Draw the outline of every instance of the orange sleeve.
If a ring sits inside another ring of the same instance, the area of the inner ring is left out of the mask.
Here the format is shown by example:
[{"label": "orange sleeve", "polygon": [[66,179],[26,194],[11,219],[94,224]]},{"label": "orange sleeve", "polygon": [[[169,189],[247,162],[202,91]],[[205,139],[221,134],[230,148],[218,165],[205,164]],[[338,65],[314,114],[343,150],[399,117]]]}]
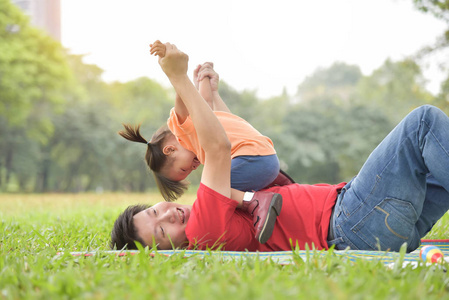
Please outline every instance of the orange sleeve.
[{"label": "orange sleeve", "polygon": [[196,131],[190,116],[188,116],[184,122],[180,123],[177,115],[174,108],[171,108],[170,114],[167,124],[172,133],[176,136],[179,143],[185,148],[190,151],[194,152],[197,156],[198,159],[203,165],[204,161],[205,155],[204,151],[199,143]]},{"label": "orange sleeve", "polygon": [[[239,156],[264,156],[276,154],[273,143],[270,138],[263,135],[245,120],[231,113],[220,111],[215,111],[216,116],[221,123],[232,145],[231,154],[232,158]],[[177,138],[182,146],[196,154],[201,163],[204,163],[205,154],[198,140],[197,134],[190,116],[185,119],[184,123],[180,123],[174,108],[170,112],[170,116],[167,122],[168,127]]]}]

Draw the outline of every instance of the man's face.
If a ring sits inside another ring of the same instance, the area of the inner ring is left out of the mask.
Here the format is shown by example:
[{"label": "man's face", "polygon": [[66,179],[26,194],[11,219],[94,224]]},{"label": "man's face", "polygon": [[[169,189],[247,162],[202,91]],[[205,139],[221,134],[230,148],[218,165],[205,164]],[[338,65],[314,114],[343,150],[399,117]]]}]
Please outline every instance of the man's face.
[{"label": "man's face", "polygon": [[136,228],[138,236],[142,239],[145,244],[151,247],[153,244],[153,238],[159,249],[164,250],[186,247],[188,243],[185,232],[185,229],[190,216],[191,206],[187,205],[182,205],[177,203],[167,202],[160,202],[155,205],[145,210],[138,213],[133,217],[134,225]]}]

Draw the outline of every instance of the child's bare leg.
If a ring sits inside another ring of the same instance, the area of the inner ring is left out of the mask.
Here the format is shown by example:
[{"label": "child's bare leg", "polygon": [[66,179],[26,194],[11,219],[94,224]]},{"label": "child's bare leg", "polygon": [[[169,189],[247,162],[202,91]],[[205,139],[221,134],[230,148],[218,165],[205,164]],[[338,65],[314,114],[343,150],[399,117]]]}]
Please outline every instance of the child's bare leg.
[{"label": "child's bare leg", "polygon": [[245,192],[239,190],[233,189],[231,189],[231,198],[239,203],[237,207],[237,208],[241,208],[242,206],[243,199],[245,194]]}]

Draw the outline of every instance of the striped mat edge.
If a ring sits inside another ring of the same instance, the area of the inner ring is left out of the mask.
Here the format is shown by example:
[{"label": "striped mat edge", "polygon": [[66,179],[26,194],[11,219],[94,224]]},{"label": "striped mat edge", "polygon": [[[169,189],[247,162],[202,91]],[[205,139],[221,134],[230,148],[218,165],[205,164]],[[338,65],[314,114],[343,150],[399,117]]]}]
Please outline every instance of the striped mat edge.
[{"label": "striped mat edge", "polygon": [[[156,255],[171,256],[177,254],[187,257],[201,257],[209,255],[217,256],[223,259],[229,260],[241,258],[257,258],[261,260],[271,260],[276,263],[286,265],[295,263],[295,259],[299,256],[303,261],[307,260],[311,257],[324,257],[329,254],[328,251],[309,251],[305,250],[285,251],[263,252],[249,252],[227,251],[210,251],[188,250],[159,250],[148,254],[153,257]],[[372,260],[379,261],[387,265],[391,265],[398,261],[401,255],[397,252],[374,251],[346,250],[339,251],[335,250],[331,253],[352,261],[363,260]],[[443,252],[446,262],[449,262],[449,239],[423,239],[420,247],[413,252],[405,254],[403,258],[403,265],[411,263],[417,264],[420,260],[419,255],[420,250],[423,246],[430,245],[435,245]],[[82,251],[68,252],[73,256],[80,256],[87,257],[99,255],[115,254],[117,256],[135,255],[141,252],[138,250],[125,250],[121,251],[109,250],[104,251]],[[67,252],[58,252],[57,255],[63,255]]]}]

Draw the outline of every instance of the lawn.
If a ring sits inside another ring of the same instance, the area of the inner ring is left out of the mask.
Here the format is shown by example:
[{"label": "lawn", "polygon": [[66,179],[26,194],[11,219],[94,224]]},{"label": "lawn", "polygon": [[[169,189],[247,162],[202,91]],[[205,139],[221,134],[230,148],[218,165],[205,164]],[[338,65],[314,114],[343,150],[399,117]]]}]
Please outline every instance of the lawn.
[{"label": "lawn", "polygon": [[[337,257],[330,252],[326,257],[312,255],[308,261],[297,260],[295,264],[282,266],[269,261],[247,258],[225,261],[217,257],[198,257],[184,258],[180,255],[151,257],[143,251],[139,255],[119,258],[112,255],[101,255],[85,258],[68,255],[67,251],[108,250],[110,229],[118,214],[129,204],[158,202],[162,198],[155,194],[89,194],[67,195],[50,194],[46,195],[0,195],[1,238],[0,245],[0,299],[227,299],[277,299],[292,298],[315,299],[449,299],[449,277],[443,268],[420,266],[414,270],[410,267],[393,269],[386,268],[381,262],[361,260],[354,262]],[[447,214],[426,238],[449,238],[449,218]],[[194,199],[193,195],[183,197],[182,202],[191,203]],[[60,251],[66,251],[66,255],[56,255]]]}]

